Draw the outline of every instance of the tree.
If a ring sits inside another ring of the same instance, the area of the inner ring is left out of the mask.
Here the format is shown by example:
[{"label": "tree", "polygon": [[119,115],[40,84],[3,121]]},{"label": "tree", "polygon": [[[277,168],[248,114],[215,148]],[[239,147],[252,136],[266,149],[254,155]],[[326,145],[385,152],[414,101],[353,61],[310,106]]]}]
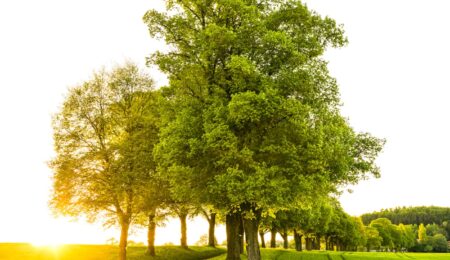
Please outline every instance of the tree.
[{"label": "tree", "polygon": [[355,133],[338,111],[339,100],[336,82],[328,73],[325,62],[320,57],[327,47],[340,47],[346,43],[343,31],[332,19],[320,17],[298,1],[255,1],[241,0],[221,1],[173,0],[167,2],[167,12],[148,11],[144,18],[152,36],[164,39],[171,49],[168,53],[157,52],[149,58],[149,62],[156,65],[169,76],[170,84],[167,97],[177,110],[161,129],[161,141],[157,149],[159,161],[180,190],[196,195],[200,202],[226,212],[227,238],[227,259],[239,259],[239,227],[242,222],[245,231],[249,259],[260,259],[258,240],[258,228],[261,215],[266,211],[276,211],[295,202],[310,200],[318,194],[329,194],[345,183],[355,183],[369,173],[378,174],[374,161],[382,145],[380,140],[369,135]]},{"label": "tree", "polygon": [[217,213],[212,209],[207,208],[209,207],[201,207],[200,209],[201,213],[205,218],[208,222],[209,226],[208,233],[208,241],[207,245],[211,247],[215,247],[217,243],[216,242],[215,233],[215,229]]},{"label": "tree", "polygon": [[[153,179],[153,185],[147,185],[146,189],[139,195],[143,197],[142,201],[143,203],[141,207],[139,207],[141,213],[139,217],[135,222],[140,225],[147,227],[147,249],[146,254],[152,256],[156,256],[155,246],[156,228],[160,222],[161,224],[169,214],[166,208],[167,198],[169,197],[167,183],[158,178]],[[154,189],[157,187],[159,189]]]},{"label": "tree", "polygon": [[376,228],[379,233],[380,237],[382,238],[382,242],[381,245],[387,247],[385,248],[393,249],[397,247],[399,245],[400,241],[400,235],[399,231],[396,226],[392,224],[390,220],[386,218],[378,218],[380,219],[373,220],[370,224],[371,227]]},{"label": "tree", "polygon": [[178,217],[180,221],[180,245],[181,247],[186,249],[188,248],[187,239],[187,220],[189,216],[192,216],[196,214],[197,208],[194,206],[187,204],[189,203],[177,202],[172,202],[169,206],[170,209],[172,213]]},{"label": "tree", "polygon": [[381,245],[382,239],[379,235],[379,233],[377,229],[373,227],[369,226],[367,226],[365,227],[365,231],[366,243],[367,251],[370,251],[372,249],[378,249]]},{"label": "tree", "polygon": [[119,258],[126,259],[126,250],[129,227],[139,212],[142,200],[139,195],[148,185],[153,173],[152,146],[155,140],[156,126],[152,120],[151,111],[153,82],[149,76],[139,71],[136,65],[130,63],[109,72],[103,71],[94,74],[92,78],[81,85],[70,89],[61,109],[54,118],[53,123],[56,157],[49,163],[53,171],[53,192],[51,204],[56,212],[71,216],[86,215],[91,221],[101,217],[109,223],[118,223],[121,227]]},{"label": "tree", "polygon": [[441,234],[437,234],[430,238],[430,243],[433,248],[433,251],[436,252],[447,252],[448,250],[448,244],[445,236]]},{"label": "tree", "polygon": [[416,238],[415,233],[412,226],[411,225],[407,225],[399,224],[398,227],[398,229],[401,235],[401,242],[400,244],[402,249],[407,249],[411,248],[415,245],[416,241]]},{"label": "tree", "polygon": [[421,223],[419,226],[418,233],[418,241],[421,242],[425,241],[427,237],[427,230],[425,226]]}]

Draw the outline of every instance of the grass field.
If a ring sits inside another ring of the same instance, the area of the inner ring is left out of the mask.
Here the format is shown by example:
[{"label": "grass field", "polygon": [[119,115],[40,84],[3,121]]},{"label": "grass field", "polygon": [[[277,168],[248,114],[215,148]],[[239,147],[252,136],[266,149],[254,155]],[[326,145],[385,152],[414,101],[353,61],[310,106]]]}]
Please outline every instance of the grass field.
[{"label": "grass field", "polygon": [[[116,246],[102,245],[66,245],[58,247],[36,247],[29,244],[4,243],[0,243],[0,260],[88,260],[116,260],[118,257],[118,250]],[[156,248],[156,257],[145,256],[146,247],[129,247],[127,251],[129,260],[143,260],[164,259],[185,260],[206,259],[214,257],[225,253],[225,249],[220,248],[216,249],[207,247],[199,247],[193,246],[186,250],[176,246],[160,246]]]},{"label": "grass field", "polygon": [[[29,244],[0,244],[0,260],[73,260],[77,259],[82,260],[104,260],[117,259],[117,247],[105,245],[69,245],[58,247],[35,247]],[[372,252],[368,253],[364,252],[297,252],[293,250],[271,249],[262,249],[262,259],[267,260],[367,260],[395,260],[406,259],[429,260],[450,260],[450,253],[384,253]],[[161,246],[156,249],[157,256],[153,257],[145,256],[145,247],[129,247],[128,252],[128,259],[133,260],[150,260],[154,259],[183,260],[206,259],[221,260],[225,260],[225,249],[221,248],[216,249],[205,247],[198,247],[192,246],[188,250],[175,246]],[[247,259],[244,255],[240,259]]]},{"label": "grass field", "polygon": [[[317,251],[309,252],[297,252],[293,250],[269,249],[261,249],[262,260],[360,260],[385,260],[415,259],[420,260],[450,260],[450,253],[392,253],[370,252],[321,252]],[[220,256],[212,258],[212,260],[225,260],[225,255],[220,255]],[[246,259],[246,257],[242,255],[241,259]]]}]

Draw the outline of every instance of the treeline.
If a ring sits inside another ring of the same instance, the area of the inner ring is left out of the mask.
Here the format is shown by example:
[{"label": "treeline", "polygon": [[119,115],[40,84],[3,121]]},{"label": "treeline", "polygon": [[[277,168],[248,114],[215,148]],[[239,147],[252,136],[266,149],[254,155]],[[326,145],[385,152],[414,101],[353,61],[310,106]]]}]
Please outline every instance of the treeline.
[{"label": "treeline", "polygon": [[264,238],[264,233],[271,233],[270,246],[272,248],[277,247],[276,240],[276,234],[279,233],[283,240],[283,248],[293,248],[298,251],[307,250],[325,250],[354,251],[366,246],[367,240],[365,237],[365,228],[360,218],[353,217],[344,212],[338,201],[330,197],[321,201],[317,201],[313,207],[303,208],[298,208],[290,210],[282,210],[278,212],[273,216],[267,216],[262,219],[260,227],[260,238],[262,247],[267,247]]},{"label": "treeline", "polygon": [[399,235],[395,234],[391,235],[391,238],[394,244],[400,245],[399,240],[406,240],[411,242],[401,246],[411,251],[426,252],[432,251],[441,252],[446,252],[447,250],[446,241],[450,240],[450,226],[449,222],[450,218],[450,208],[431,206],[423,206],[419,207],[399,207],[391,209],[384,209],[377,212],[367,213],[362,215],[361,218],[364,224],[369,225],[383,218],[385,222],[391,222],[399,227],[405,227],[410,230],[408,234]]},{"label": "treeline", "polygon": [[289,231],[293,233],[299,250],[304,238],[307,248],[316,248],[323,238],[328,248],[351,249],[358,245],[353,241],[358,225],[331,199],[344,185],[353,184],[369,176],[380,176],[375,160],[385,142],[369,134],[355,132],[339,111],[340,102],[337,83],[330,75],[322,55],[328,47],[341,47],[348,43],[342,28],[333,20],[311,11],[299,1],[258,1],[238,0],[222,1],[168,0],[165,12],[150,10],[143,16],[151,36],[164,40],[169,47],[167,52],[156,52],[147,58],[148,64],[158,66],[169,78],[169,85],[155,90],[152,79],[132,64],[96,73],[89,81],[70,89],[65,101],[53,122],[56,155],[50,164],[54,172],[54,184],[51,204],[55,211],[67,215],[85,215],[91,220],[99,219],[111,224],[120,224],[121,230],[119,258],[125,260],[129,228],[136,224],[148,226],[148,254],[154,255],[155,226],[168,214],[177,216],[181,223],[181,246],[187,247],[187,216],[203,213],[210,224],[209,244],[214,246],[214,228],[217,215],[226,223],[227,241],[227,260],[238,260],[245,247],[249,260],[261,260],[258,240],[260,230],[274,230],[286,237]]},{"label": "treeline", "polygon": [[[305,244],[306,250],[370,251],[372,250],[385,251],[440,252],[447,252],[448,225],[446,220],[441,224],[411,224],[405,225],[401,223],[396,225],[386,218],[376,218],[365,225],[360,217],[353,217],[346,214],[335,200],[331,198],[318,206],[308,209],[284,211],[278,212],[274,218],[266,217],[262,222],[260,231],[262,246],[266,246],[263,235],[266,231],[271,233],[270,247],[276,247],[276,241],[275,237],[277,232],[282,236],[284,248],[294,248],[300,252]],[[294,237],[292,241],[287,241],[290,236]]]},{"label": "treeline", "polygon": [[367,228],[371,228],[377,232],[372,232],[370,238],[370,243],[367,244],[367,249],[387,250],[396,251],[428,252],[447,252],[448,250],[447,240],[446,236],[447,232],[439,226],[435,224],[429,224],[425,226],[423,224],[417,225],[392,224],[390,220],[386,218],[379,218],[371,221]]},{"label": "treeline", "polygon": [[390,209],[384,209],[380,211],[376,212],[368,213],[361,215],[364,224],[368,224],[373,220],[379,218],[385,218],[389,219],[392,223],[397,224],[414,224],[418,225],[422,223],[426,225],[429,224],[441,224],[450,220],[450,208],[445,207],[429,206],[422,206],[418,207],[398,207]]}]

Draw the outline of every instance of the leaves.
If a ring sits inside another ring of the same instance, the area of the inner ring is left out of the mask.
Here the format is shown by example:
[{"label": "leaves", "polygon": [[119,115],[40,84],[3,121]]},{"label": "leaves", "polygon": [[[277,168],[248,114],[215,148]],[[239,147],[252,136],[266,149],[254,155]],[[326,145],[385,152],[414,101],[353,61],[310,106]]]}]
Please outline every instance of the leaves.
[{"label": "leaves", "polygon": [[51,204],[55,211],[63,214],[74,215],[86,215],[93,220],[98,216],[106,216],[113,222],[118,219],[132,219],[139,211],[138,207],[142,204],[139,200],[149,188],[156,166],[153,160],[152,152],[154,144],[158,141],[158,121],[155,106],[156,94],[152,92],[153,88],[153,82],[150,77],[140,72],[136,65],[130,63],[109,72],[103,71],[94,74],[92,79],[87,81],[80,86],[71,88],[60,112],[55,115],[53,125],[56,156],[50,164],[54,172],[54,189]]},{"label": "leaves", "polygon": [[190,198],[193,193],[199,202],[211,204],[226,211],[248,203],[264,208],[284,208],[294,202],[320,194],[335,192],[343,185],[356,182],[371,173],[378,176],[375,159],[382,146],[382,141],[369,135],[355,133],[339,113],[339,100],[337,83],[328,73],[326,62],[320,58],[327,47],[342,47],[347,42],[342,29],[332,19],[320,17],[298,1],[249,1],[237,0],[217,1],[176,0],[168,2],[168,11],[164,13],[150,11],[143,17],[152,35],[163,39],[172,47],[168,53],[156,53],[148,60],[169,74],[170,84],[165,92],[171,94],[167,98],[174,109],[163,121],[161,140],[155,151],[162,171],[170,172],[173,188],[180,197],[185,190]]}]

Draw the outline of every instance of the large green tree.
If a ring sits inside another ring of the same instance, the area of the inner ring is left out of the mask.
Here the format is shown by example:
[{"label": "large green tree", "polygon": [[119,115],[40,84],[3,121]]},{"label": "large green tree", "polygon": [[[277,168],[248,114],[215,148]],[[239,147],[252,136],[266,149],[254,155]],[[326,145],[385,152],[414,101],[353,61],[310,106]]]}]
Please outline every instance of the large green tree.
[{"label": "large green tree", "polygon": [[329,76],[325,62],[320,57],[329,46],[340,47],[346,43],[342,28],[329,18],[324,18],[309,10],[300,1],[212,0],[169,0],[166,12],[148,11],[144,17],[152,37],[162,38],[170,47],[168,53],[157,52],[149,58],[149,62],[156,65],[168,75],[170,82],[166,97],[175,108],[161,131],[161,141],[156,150],[157,158],[162,168],[176,185],[177,192],[187,191],[190,196],[195,195],[199,201],[226,212],[228,259],[239,259],[239,223],[243,222],[245,231],[249,259],[260,259],[258,243],[258,224],[263,211],[275,211],[297,202],[311,200],[317,194],[327,194],[335,191],[340,185],[356,182],[368,173],[379,174],[373,162],[381,148],[381,141],[366,134],[356,134],[339,113],[338,89],[335,80]]},{"label": "large green tree", "polygon": [[154,103],[153,82],[149,76],[139,70],[136,65],[130,63],[109,72],[103,70],[94,74],[92,78],[79,86],[71,88],[59,112],[55,115],[53,123],[56,157],[50,162],[53,170],[53,195],[50,203],[56,212],[73,216],[86,215],[90,220],[101,219],[121,226],[119,258],[126,259],[126,251],[128,232],[130,226],[142,208],[144,196],[150,190],[155,167],[152,154],[153,146],[156,142],[158,129],[152,111]]}]

